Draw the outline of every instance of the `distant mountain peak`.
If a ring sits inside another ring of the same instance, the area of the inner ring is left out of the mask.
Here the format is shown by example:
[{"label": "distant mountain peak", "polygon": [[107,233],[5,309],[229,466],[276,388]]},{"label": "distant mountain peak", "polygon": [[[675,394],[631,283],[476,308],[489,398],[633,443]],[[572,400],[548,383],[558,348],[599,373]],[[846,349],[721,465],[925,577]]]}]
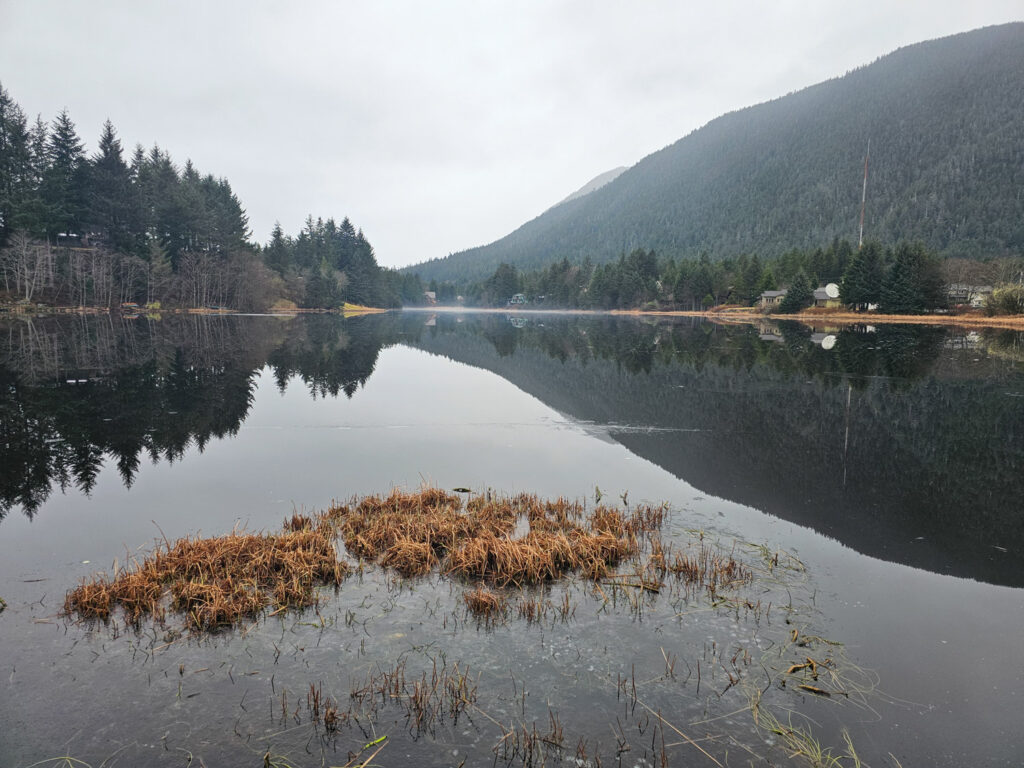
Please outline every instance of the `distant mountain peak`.
[{"label": "distant mountain peak", "polygon": [[551,207],[553,208],[589,194],[611,182],[622,173],[627,170],[627,166],[621,166],[605,172],[591,180],[577,190],[560,201]]}]

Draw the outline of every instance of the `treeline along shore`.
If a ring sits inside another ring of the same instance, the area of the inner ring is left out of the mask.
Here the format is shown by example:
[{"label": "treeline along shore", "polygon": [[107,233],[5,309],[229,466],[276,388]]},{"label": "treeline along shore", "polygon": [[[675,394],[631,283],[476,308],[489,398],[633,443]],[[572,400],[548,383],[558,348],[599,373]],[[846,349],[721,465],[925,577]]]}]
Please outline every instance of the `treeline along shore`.
[{"label": "treeline along shore", "polygon": [[254,243],[245,210],[227,179],[199,171],[189,159],[182,166],[157,144],[146,150],[140,143],[127,155],[111,121],[104,123],[96,152],[89,155],[67,110],[48,123],[40,115],[33,123],[0,83],[0,303],[12,307],[36,304],[108,309],[127,304],[146,308],[199,307],[252,311],[274,308],[333,308],[346,302],[378,306],[398,306],[423,294],[417,281],[380,267],[368,239],[347,219],[308,217],[297,236],[289,236],[276,224],[267,245]]},{"label": "treeline along shore", "polygon": [[[775,258],[762,258],[755,254],[713,261],[707,254],[695,259],[662,259],[654,251],[638,248],[607,264],[573,263],[566,258],[538,270],[523,272],[504,262],[486,280],[468,283],[430,281],[428,296],[439,304],[461,303],[467,306],[672,312],[711,312],[745,310],[783,314],[803,313],[814,308],[861,313],[875,312],[891,316],[995,315],[1024,314],[1024,256],[985,259],[941,258],[920,243],[904,241],[888,246],[873,240],[856,247],[838,237],[826,246],[808,250],[793,249]],[[831,283],[835,297],[824,290]]]},{"label": "treeline along shore", "polygon": [[112,122],[104,123],[96,152],[89,156],[66,110],[48,123],[39,116],[33,123],[0,84],[0,309],[26,310],[38,305],[96,309],[160,310],[179,308],[251,311],[341,308],[345,303],[384,308],[444,304],[478,307],[669,311],[705,311],[725,306],[794,314],[823,303],[820,294],[829,283],[840,289],[828,307],[905,316],[982,310],[989,315],[1024,314],[1024,257],[1015,255],[979,259],[941,258],[919,242],[866,243],[856,248],[838,237],[824,246],[762,257],[755,253],[725,258],[662,258],[653,250],[638,247],[605,264],[563,258],[528,272],[502,262],[486,280],[423,281],[413,267],[400,271],[381,268],[367,236],[348,219],[307,217],[297,236],[290,236],[276,223],[266,244],[253,243],[246,212],[227,179],[199,171],[189,159],[181,166],[155,143],[148,151],[138,144],[128,158]]}]

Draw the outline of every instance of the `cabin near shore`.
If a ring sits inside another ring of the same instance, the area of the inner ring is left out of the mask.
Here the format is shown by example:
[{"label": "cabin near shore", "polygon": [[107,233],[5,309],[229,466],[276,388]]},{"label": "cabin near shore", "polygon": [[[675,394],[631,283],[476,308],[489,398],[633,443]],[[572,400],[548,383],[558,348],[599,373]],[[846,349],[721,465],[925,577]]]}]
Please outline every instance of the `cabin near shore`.
[{"label": "cabin near shore", "polygon": [[843,305],[837,290],[833,289],[834,295],[830,295],[828,288],[823,286],[815,289],[813,293],[813,306],[817,307],[834,308],[839,308]]},{"label": "cabin near shore", "polygon": [[952,283],[947,286],[947,296],[950,304],[957,306],[968,305],[975,309],[983,306],[987,298],[992,294],[994,289],[992,285],[978,285],[962,283]]}]

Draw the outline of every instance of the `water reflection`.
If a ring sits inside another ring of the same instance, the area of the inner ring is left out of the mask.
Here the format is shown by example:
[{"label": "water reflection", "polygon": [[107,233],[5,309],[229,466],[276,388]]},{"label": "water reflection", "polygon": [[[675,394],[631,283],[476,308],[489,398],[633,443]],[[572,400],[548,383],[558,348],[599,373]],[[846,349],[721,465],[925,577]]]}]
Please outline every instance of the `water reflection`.
[{"label": "water reflection", "polygon": [[770,327],[722,326],[698,322],[642,323],[627,319],[545,319],[516,330],[515,357],[506,356],[481,329],[497,318],[476,324],[438,323],[439,333],[421,339],[422,348],[494,371],[557,410],[601,426],[624,446],[704,491],[813,528],[867,554],[936,571],[1012,585],[1024,584],[1024,518],[1019,504],[1024,451],[1024,359],[1020,334],[1007,331],[971,335],[932,327],[866,327],[815,331],[794,323]]},{"label": "water reflection", "polygon": [[316,316],[297,321],[275,318],[173,316],[160,320],[116,320],[109,317],[67,317],[25,321],[3,327],[0,333],[0,386],[4,391],[0,414],[0,520],[15,506],[34,516],[55,488],[91,492],[102,465],[114,462],[126,487],[132,484],[143,457],[174,462],[182,457],[191,444],[202,450],[211,439],[233,436],[249,413],[258,372],[268,364],[282,390],[293,377],[305,383],[313,397],[350,395],[370,377],[382,346],[396,342],[395,323],[377,323],[368,329],[355,320],[343,326],[334,317]]},{"label": "water reflection", "polygon": [[399,343],[497,373],[549,406],[586,423],[705,492],[740,502],[825,533],[864,553],[933,570],[1009,585],[1024,585],[1024,522],[1019,503],[1024,436],[1024,345],[1017,331],[970,333],[925,327],[808,328],[797,324],[723,326],[691,320],[643,322],[628,318],[547,316],[514,323],[503,317],[406,314],[348,319],[320,315],[296,318],[170,317],[157,321],[72,317],[0,325],[0,465],[0,517],[15,507],[35,515],[55,488],[91,491],[101,466],[110,461],[130,486],[143,458],[174,462],[190,447],[235,434],[250,410],[257,374],[268,365],[281,390],[300,381],[313,398],[351,396],[369,381],[381,349]]}]

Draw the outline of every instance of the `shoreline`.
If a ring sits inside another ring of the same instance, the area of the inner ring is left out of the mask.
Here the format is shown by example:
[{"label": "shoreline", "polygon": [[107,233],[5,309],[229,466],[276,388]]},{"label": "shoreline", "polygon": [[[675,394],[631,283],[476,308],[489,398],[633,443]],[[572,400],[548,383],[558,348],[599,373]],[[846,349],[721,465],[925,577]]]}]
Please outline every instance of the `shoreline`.
[{"label": "shoreline", "polygon": [[628,316],[703,317],[714,320],[750,323],[765,320],[779,321],[794,320],[810,325],[834,324],[843,325],[897,325],[895,324],[976,327],[991,327],[1020,330],[1024,330],[1024,315],[985,316],[981,315],[897,315],[872,312],[859,313],[850,311],[804,312],[792,314],[766,313],[745,310],[703,311],[677,311],[611,310],[611,314]]},{"label": "shoreline", "polygon": [[747,323],[793,320],[813,327],[820,325],[923,325],[978,328],[985,327],[1024,331],[1024,315],[989,316],[972,314],[910,315],[887,314],[874,312],[828,311],[801,312],[792,314],[764,313],[751,308],[735,308],[715,310],[651,310],[629,309],[604,310],[506,307],[467,307],[450,305],[428,307],[420,306],[393,308],[348,307],[341,309],[293,308],[252,312],[198,308],[150,309],[134,315],[96,307],[36,306],[28,310],[0,313],[0,317],[37,317],[52,314],[71,314],[88,315],[117,314],[131,318],[154,314],[295,316],[301,314],[335,314],[351,316],[392,312],[421,312],[552,315],[652,317],[697,317],[724,323]]}]

